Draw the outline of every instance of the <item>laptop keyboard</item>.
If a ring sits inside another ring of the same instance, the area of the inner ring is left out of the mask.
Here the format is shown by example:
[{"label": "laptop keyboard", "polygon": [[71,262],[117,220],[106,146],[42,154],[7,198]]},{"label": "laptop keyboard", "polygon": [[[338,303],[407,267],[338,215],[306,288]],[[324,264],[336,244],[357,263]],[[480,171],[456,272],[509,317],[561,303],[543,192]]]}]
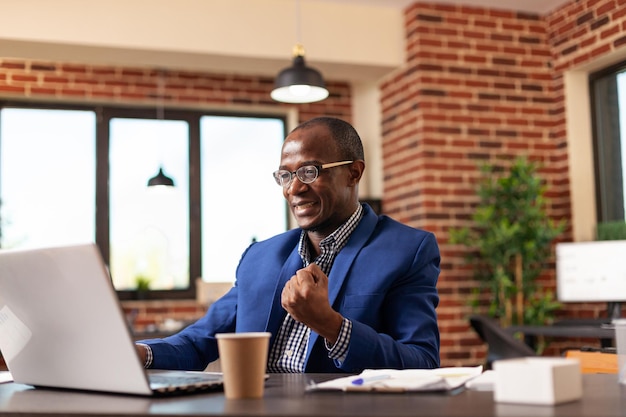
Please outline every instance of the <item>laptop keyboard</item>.
[{"label": "laptop keyboard", "polygon": [[148,373],[151,389],[161,392],[181,390],[193,390],[215,388],[222,386],[222,377],[220,373],[190,372],[179,372]]}]

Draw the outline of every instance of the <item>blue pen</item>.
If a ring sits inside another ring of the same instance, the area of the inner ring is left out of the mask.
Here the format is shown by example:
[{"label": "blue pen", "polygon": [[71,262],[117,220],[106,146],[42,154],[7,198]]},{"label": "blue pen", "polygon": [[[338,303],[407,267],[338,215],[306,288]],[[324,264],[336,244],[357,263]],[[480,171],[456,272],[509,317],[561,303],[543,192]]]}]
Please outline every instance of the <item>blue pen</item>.
[{"label": "blue pen", "polygon": [[369,377],[361,377],[353,380],[352,383],[354,385],[360,385],[358,386],[364,385],[369,383],[387,379],[391,378],[391,376],[387,374],[378,374],[380,375],[376,375]]}]

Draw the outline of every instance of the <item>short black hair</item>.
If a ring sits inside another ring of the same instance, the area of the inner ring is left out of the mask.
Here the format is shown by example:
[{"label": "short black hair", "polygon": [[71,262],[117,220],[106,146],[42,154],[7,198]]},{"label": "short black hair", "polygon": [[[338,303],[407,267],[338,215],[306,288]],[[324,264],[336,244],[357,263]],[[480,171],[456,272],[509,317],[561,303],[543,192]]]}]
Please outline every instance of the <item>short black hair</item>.
[{"label": "short black hair", "polygon": [[346,121],[332,117],[323,116],[311,119],[300,124],[294,131],[314,126],[321,125],[326,126],[330,132],[338,147],[342,159],[349,160],[364,160],[364,152],[361,139],[355,128]]}]

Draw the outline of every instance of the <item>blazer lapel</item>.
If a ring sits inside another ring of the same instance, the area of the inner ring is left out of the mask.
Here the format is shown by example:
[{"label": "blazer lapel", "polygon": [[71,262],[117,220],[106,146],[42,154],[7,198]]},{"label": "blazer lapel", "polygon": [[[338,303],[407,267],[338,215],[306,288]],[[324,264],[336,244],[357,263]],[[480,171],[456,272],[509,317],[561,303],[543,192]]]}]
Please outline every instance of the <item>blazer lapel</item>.
[{"label": "blazer lapel", "polygon": [[[344,282],[348,277],[348,272],[357,255],[368,240],[375,228],[378,220],[377,216],[368,205],[364,205],[364,214],[359,224],[350,237],[346,245],[337,255],[333,263],[329,277],[328,292],[329,302],[332,306],[335,302],[340,292]],[[307,348],[307,361],[312,350],[318,338],[318,334],[312,331]]]},{"label": "blazer lapel", "polygon": [[297,245],[296,245],[283,266],[276,284],[270,313],[267,319],[266,330],[276,336],[277,330],[286,314],[286,311],[282,308],[281,301],[281,297],[282,291],[286,283],[295,273],[299,269],[303,267],[301,259],[299,255]]},{"label": "blazer lapel", "polygon": [[350,237],[346,245],[337,255],[333,263],[329,277],[329,301],[332,306],[334,304],[343,285],[343,283],[348,276],[348,272],[358,254],[373,232],[377,222],[377,215],[365,204],[365,212],[361,221]]}]

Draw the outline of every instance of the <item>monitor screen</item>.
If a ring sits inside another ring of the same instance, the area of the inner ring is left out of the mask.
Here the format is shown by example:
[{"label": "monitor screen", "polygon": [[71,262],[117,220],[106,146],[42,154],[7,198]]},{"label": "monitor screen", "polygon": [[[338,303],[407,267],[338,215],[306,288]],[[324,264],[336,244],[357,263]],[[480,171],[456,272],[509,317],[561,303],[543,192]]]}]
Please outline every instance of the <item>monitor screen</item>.
[{"label": "monitor screen", "polygon": [[560,302],[621,302],[626,301],[626,240],[616,240],[614,241],[602,241],[567,243],[557,243],[556,248],[556,271],[557,297]]}]

